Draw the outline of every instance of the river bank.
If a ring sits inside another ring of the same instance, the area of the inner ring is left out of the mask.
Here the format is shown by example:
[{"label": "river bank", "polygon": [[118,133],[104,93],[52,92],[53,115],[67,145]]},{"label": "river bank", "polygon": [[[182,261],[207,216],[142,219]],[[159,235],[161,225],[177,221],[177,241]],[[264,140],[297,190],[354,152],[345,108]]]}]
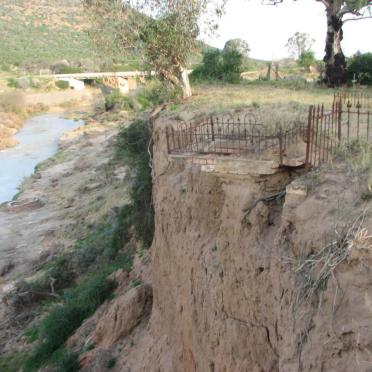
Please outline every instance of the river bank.
[{"label": "river bank", "polygon": [[[91,119],[84,125],[63,135],[59,142],[59,150],[55,155],[38,165],[34,174],[24,180],[17,200],[20,204],[37,199],[43,200],[43,204],[40,208],[32,209],[18,210],[14,213],[8,211],[6,204],[0,205],[0,234],[1,238],[0,257],[0,274],[4,273],[4,277],[0,281],[0,285],[10,279],[14,279],[28,268],[33,261],[57,252],[68,247],[79,237],[84,234],[80,229],[80,224],[86,228],[86,219],[93,225],[105,213],[116,204],[116,192],[110,189],[117,187],[115,180],[121,182],[122,177],[119,169],[113,177],[111,184],[106,177],[107,170],[113,171],[108,164],[112,156],[111,143],[118,129],[118,124],[111,122],[99,122]],[[110,188],[109,197],[105,199],[99,196]],[[124,199],[123,190],[118,190],[120,199]],[[4,267],[12,267],[11,271],[5,274]]]},{"label": "river bank", "polygon": [[76,111],[77,110],[90,112],[96,106],[102,105],[102,96],[100,90],[92,88],[88,88],[83,91],[75,91],[71,90],[46,92],[26,92],[19,90],[12,90],[8,89],[0,94],[0,151],[9,148],[16,146],[18,143],[15,136],[29,117],[43,113],[51,112],[56,113]]},{"label": "river bank", "polygon": [[24,125],[14,137],[19,144],[15,147],[0,151],[0,204],[11,200],[17,192],[23,178],[32,174],[36,165],[53,155],[58,149],[58,139],[66,132],[74,129],[85,124],[82,120],[77,120],[65,119],[59,114],[48,113],[46,114],[34,116],[26,120]]}]

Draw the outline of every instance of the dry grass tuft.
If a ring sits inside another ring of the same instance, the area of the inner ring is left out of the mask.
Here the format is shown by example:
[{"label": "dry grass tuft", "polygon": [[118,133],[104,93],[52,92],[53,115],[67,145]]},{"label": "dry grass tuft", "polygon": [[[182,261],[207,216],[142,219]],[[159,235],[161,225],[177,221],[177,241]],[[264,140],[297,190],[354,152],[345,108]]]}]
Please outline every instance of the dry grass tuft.
[{"label": "dry grass tuft", "polygon": [[[299,286],[294,304],[294,310],[298,309],[300,305],[305,304],[309,305],[313,303],[320,291],[326,290],[328,282],[330,278],[334,279],[336,286],[335,297],[333,303],[333,312],[335,309],[337,296],[341,291],[335,276],[336,269],[344,262],[350,262],[361,257],[360,252],[362,250],[372,251],[372,237],[363,226],[366,213],[364,212],[347,226],[336,226],[335,231],[335,239],[325,246],[318,252],[312,254],[306,257],[286,259],[290,265],[298,280]],[[319,306],[321,305],[321,301],[319,301]]]}]

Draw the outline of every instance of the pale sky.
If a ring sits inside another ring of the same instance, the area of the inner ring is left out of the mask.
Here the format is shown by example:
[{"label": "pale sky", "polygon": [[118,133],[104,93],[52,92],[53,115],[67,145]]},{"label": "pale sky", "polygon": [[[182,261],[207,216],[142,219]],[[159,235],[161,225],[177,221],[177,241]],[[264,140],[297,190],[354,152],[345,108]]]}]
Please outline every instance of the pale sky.
[{"label": "pale sky", "polygon": [[[314,0],[300,0],[296,1],[286,0],[281,4],[274,6],[262,5],[262,0],[230,0],[225,14],[219,23],[220,27],[217,35],[207,41],[213,46],[222,48],[228,39],[239,38],[247,41],[251,49],[250,57],[268,60],[288,57],[289,54],[285,47],[288,39],[296,32],[309,33],[316,41],[313,47],[317,57],[322,60],[324,53],[326,30],[326,21],[324,5]],[[344,39],[342,43],[343,50],[346,56],[351,56],[359,50],[363,52],[372,52],[372,19],[358,21],[346,22],[344,26]]]}]

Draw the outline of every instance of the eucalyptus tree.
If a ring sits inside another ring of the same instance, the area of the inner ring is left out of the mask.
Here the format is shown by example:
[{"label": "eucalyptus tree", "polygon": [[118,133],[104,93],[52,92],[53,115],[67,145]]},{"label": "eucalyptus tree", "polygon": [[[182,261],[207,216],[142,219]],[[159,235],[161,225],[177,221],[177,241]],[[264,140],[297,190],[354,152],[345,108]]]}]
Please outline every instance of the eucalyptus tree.
[{"label": "eucalyptus tree", "polygon": [[182,89],[183,97],[190,97],[192,93],[188,77],[187,64],[190,56],[201,46],[197,39],[202,30],[208,32],[213,32],[217,27],[216,21],[221,14],[225,0],[83,0],[86,8],[86,12],[91,24],[89,32],[96,45],[106,53],[113,53],[123,55],[136,55],[141,57],[143,65],[156,72],[164,81]]},{"label": "eucalyptus tree", "polygon": [[[326,66],[325,75],[325,82],[330,86],[336,86],[340,85],[346,81],[346,60],[341,46],[341,42],[343,38],[343,26],[345,22],[358,20],[368,18],[372,18],[372,0],[314,0],[321,3],[325,6],[327,22],[327,30],[324,61]],[[285,0],[266,0],[266,3],[275,5],[283,2]]]},{"label": "eucalyptus tree", "polygon": [[289,38],[287,42],[286,47],[291,55],[297,59],[299,59],[302,54],[306,52],[309,52],[315,41],[309,34],[305,33],[296,32],[293,36]]}]

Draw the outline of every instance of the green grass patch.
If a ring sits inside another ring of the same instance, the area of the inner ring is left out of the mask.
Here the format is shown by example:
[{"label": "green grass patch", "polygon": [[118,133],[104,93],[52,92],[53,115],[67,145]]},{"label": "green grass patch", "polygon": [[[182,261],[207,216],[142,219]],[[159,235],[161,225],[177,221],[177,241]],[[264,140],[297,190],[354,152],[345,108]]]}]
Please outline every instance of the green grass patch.
[{"label": "green grass patch", "polygon": [[78,354],[76,353],[67,351],[64,347],[55,352],[53,358],[51,362],[54,367],[54,372],[78,372],[80,368],[79,367],[79,361]]},{"label": "green grass patch", "polygon": [[22,352],[18,352],[20,353],[16,353],[1,355],[0,358],[0,371],[3,372],[18,372],[27,358],[26,354]]},{"label": "green grass patch", "polygon": [[57,87],[62,90],[67,90],[69,87],[69,83],[67,81],[61,80],[57,80],[55,83],[56,87]]},{"label": "green grass patch", "polygon": [[50,360],[58,357],[59,350],[64,344],[67,339],[82,323],[87,317],[91,316],[102,303],[111,296],[111,293],[115,286],[113,282],[107,280],[107,276],[117,268],[115,267],[107,267],[94,274],[88,276],[73,288],[66,291],[64,295],[61,303],[54,306],[49,313],[41,322],[38,330],[39,334],[39,342],[35,350],[24,366],[24,371],[36,371]]}]

